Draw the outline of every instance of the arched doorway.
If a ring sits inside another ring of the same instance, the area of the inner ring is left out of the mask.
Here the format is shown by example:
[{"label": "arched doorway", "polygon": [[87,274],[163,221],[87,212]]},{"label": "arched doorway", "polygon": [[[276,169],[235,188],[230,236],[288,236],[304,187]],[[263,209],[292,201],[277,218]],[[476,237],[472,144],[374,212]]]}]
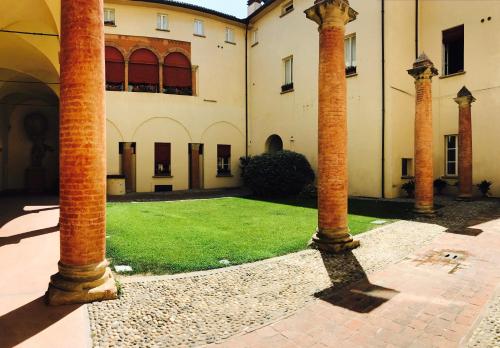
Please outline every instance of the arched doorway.
[{"label": "arched doorway", "polygon": [[283,142],[280,136],[275,134],[272,135],[267,138],[265,146],[266,152],[266,153],[270,153],[272,154],[281,151],[283,151]]}]

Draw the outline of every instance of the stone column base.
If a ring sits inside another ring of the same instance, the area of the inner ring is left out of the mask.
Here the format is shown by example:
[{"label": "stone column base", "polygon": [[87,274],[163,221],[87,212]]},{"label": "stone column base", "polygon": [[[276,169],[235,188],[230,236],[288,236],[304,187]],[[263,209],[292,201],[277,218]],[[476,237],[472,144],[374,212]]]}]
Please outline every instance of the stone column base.
[{"label": "stone column base", "polygon": [[472,201],[472,195],[464,194],[459,194],[456,198],[457,201]]},{"label": "stone column base", "polygon": [[414,211],[415,214],[425,216],[431,217],[436,215],[436,210],[435,212],[434,206],[415,206]]},{"label": "stone column base", "polygon": [[354,240],[352,236],[348,233],[348,229],[345,229],[333,231],[326,231],[318,229],[317,228],[316,232],[309,243],[309,246],[312,248],[329,253],[339,253],[355,249],[360,246],[360,242],[358,240]]},{"label": "stone column base", "polygon": [[59,262],[59,272],[51,277],[49,287],[46,293],[46,302],[50,305],[59,305],[88,303],[96,301],[111,300],[118,298],[116,284],[111,272],[108,261],[106,260],[98,264],[83,266],[72,266],[64,265]]}]

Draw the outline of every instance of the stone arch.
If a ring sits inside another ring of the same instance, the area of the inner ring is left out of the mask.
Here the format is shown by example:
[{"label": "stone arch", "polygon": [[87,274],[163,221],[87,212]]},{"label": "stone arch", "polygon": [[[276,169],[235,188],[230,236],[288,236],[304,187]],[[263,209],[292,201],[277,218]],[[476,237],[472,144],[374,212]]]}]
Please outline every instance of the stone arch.
[{"label": "stone arch", "polygon": [[265,143],[265,152],[268,153],[275,153],[283,150],[283,141],[282,139],[279,135],[275,134],[271,134],[267,139]]},{"label": "stone arch", "polygon": [[129,61],[128,60],[129,55],[130,56],[132,52],[128,52],[119,45],[114,42],[110,41],[106,41],[105,43],[105,47],[106,46],[112,47],[118,50],[122,55],[125,62]]},{"label": "stone arch", "polygon": [[[136,164],[137,168],[136,183],[137,192],[145,192],[154,191],[154,185],[167,184],[171,185],[176,189],[188,189],[189,167],[188,144],[193,142],[191,135],[185,126],[180,122],[168,117],[152,117],[142,123],[135,131],[131,141],[136,143]],[[165,178],[161,178],[155,177],[155,143],[170,143],[170,151],[171,177]]]},{"label": "stone arch", "polygon": [[174,53],[182,53],[189,61],[192,66],[191,59],[191,53],[186,50],[182,48],[178,47],[172,47],[174,48],[169,48],[166,53],[162,56],[162,62],[169,54]]},{"label": "stone arch", "polygon": [[167,119],[176,123],[181,126],[188,135],[190,141],[192,141],[192,137],[191,134],[188,129],[184,124],[177,120],[173,118],[169,117],[153,117],[149,118],[144,121],[137,126],[133,133],[132,138],[135,139],[136,135],[140,129],[142,127],[149,122],[150,122],[156,119]]},{"label": "stone arch", "polygon": [[206,128],[202,133],[201,138],[203,140],[205,135],[209,129],[220,124],[226,124],[233,128],[243,137],[244,137],[244,135],[243,133],[237,126],[230,122],[226,121],[221,121],[213,123]]},{"label": "stone arch", "polygon": [[132,54],[138,50],[143,49],[149,50],[150,51],[154,54],[156,55],[158,62],[159,65],[162,61],[162,56],[154,47],[145,45],[135,45],[124,55],[125,61],[129,61]]}]

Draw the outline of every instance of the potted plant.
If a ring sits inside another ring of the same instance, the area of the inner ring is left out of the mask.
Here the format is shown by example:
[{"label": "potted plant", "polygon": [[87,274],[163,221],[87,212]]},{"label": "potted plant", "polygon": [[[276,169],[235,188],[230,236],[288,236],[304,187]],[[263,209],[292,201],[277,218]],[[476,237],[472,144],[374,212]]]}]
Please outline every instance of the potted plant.
[{"label": "potted plant", "polygon": [[406,192],[408,197],[411,198],[413,198],[415,193],[415,182],[414,180],[410,180],[402,185],[402,189]]},{"label": "potted plant", "polygon": [[446,181],[439,178],[434,181],[433,185],[438,195],[442,195],[443,191],[447,186],[448,185]]},{"label": "potted plant", "polygon": [[483,197],[488,197],[488,196],[492,183],[491,181],[484,180],[480,182],[480,183],[476,185],[481,193],[482,193]]}]

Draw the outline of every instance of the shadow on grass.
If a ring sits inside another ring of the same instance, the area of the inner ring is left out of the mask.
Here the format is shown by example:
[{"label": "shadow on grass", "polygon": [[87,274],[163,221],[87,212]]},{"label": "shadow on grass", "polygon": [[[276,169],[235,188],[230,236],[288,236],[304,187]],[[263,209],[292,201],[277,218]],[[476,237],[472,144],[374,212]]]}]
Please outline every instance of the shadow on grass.
[{"label": "shadow on grass", "polygon": [[[349,214],[371,217],[382,219],[413,219],[413,203],[409,202],[392,201],[364,198],[350,198],[348,204]],[[312,198],[294,197],[269,199],[251,196],[253,197],[246,197],[245,199],[270,202],[275,203],[307,208],[317,209],[317,198]]]}]

